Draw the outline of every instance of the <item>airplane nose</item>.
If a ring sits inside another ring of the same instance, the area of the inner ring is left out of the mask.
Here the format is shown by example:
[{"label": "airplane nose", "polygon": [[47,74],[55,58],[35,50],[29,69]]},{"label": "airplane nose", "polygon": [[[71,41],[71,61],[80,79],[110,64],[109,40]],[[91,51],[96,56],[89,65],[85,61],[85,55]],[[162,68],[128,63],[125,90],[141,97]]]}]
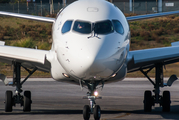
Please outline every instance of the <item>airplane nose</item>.
[{"label": "airplane nose", "polygon": [[69,47],[58,47],[57,52],[57,58],[58,60],[66,71],[75,77],[86,80],[90,80],[92,79],[99,80],[108,77],[116,71],[119,67],[118,64],[120,63],[118,62],[119,58],[118,53],[115,47],[115,52],[113,47],[113,49],[108,48],[108,50],[104,44],[99,42],[95,42],[95,44],[91,45],[87,45],[84,47],[77,47],[73,46]]}]

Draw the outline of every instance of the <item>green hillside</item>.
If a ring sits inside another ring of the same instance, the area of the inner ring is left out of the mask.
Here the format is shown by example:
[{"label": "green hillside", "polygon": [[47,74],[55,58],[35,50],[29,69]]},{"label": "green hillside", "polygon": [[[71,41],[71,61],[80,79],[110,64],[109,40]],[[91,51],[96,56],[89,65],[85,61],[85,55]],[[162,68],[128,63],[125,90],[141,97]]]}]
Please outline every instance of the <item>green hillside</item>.
[{"label": "green hillside", "polygon": [[[6,42],[6,45],[23,47],[34,48],[49,50],[51,47],[52,39],[51,34],[52,24],[34,21],[8,17],[0,17],[0,40]],[[172,42],[179,41],[179,16],[172,15],[172,16],[157,18],[150,19],[146,20],[138,21],[131,22],[129,23],[131,31],[131,50],[135,50],[151,48],[170,46],[171,41]],[[177,72],[179,65],[178,63],[176,63],[172,65],[167,65],[166,68],[164,75],[166,76],[170,76],[170,75],[175,73],[175,74],[179,75],[179,72]],[[3,73],[9,76],[12,76],[12,72],[11,67],[12,66],[2,63],[0,65],[1,68],[0,73]],[[128,74],[128,77],[143,77],[143,75],[139,72],[136,72]],[[37,73],[33,76],[46,77],[50,77],[50,74],[45,73],[41,72],[35,72]],[[150,76],[154,76],[154,71],[152,71]],[[22,75],[26,75],[27,73],[23,71]]]}]

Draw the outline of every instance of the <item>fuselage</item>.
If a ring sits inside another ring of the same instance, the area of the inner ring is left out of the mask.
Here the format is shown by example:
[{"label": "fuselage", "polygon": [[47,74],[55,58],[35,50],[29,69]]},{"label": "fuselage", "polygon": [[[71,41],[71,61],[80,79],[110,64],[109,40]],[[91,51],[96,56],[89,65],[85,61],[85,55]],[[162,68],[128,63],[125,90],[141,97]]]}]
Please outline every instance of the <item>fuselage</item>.
[{"label": "fuselage", "polygon": [[[80,0],[73,3],[62,10],[58,14],[55,22],[53,25],[53,30],[52,34],[53,38],[53,43],[51,51],[55,57],[51,59],[52,69],[51,68],[52,77],[57,80],[73,79],[80,80],[105,80],[109,79],[117,74],[124,74],[117,77],[124,77],[126,73],[126,58],[127,54],[129,50],[130,36],[130,32],[128,23],[125,17],[121,11],[117,7],[110,3],[104,0]],[[57,63],[59,64],[53,64],[52,62]],[[65,77],[64,74],[69,76]],[[125,72],[120,72],[121,70]]]}]

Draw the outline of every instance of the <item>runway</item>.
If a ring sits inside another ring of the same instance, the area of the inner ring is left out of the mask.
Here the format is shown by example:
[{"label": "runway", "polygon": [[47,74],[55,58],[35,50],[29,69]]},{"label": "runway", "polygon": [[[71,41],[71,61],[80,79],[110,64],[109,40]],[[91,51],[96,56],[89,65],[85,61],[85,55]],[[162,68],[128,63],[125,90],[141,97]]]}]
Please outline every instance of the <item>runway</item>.
[{"label": "runway", "polygon": [[[81,98],[86,95],[87,90],[85,89],[81,90],[80,86],[73,85],[65,83],[57,82],[48,78],[44,78],[40,79],[38,78],[28,79],[23,86],[23,90],[31,90],[32,94],[32,111],[27,113],[22,112],[22,107],[19,105],[13,108],[13,112],[8,113],[4,112],[4,106],[5,90],[15,90],[15,88],[10,86],[4,86],[3,82],[0,82],[0,120],[25,120],[29,119],[38,120],[83,120],[82,111],[84,105],[89,104],[89,100]],[[141,78],[131,78],[123,80],[123,81],[105,85],[102,91],[99,89],[99,93],[103,98],[99,100],[96,100],[96,104],[100,105],[102,111],[101,120],[108,120],[131,119],[162,119],[173,119],[171,120],[179,119],[179,81],[175,82],[172,87],[166,87],[161,89],[161,93],[165,90],[169,90],[171,93],[171,113],[163,113],[162,108],[158,105],[154,106],[151,113],[147,113],[143,111],[143,96],[145,90],[153,90],[153,86],[147,79]],[[90,120],[93,120],[93,115],[91,114]]]}]

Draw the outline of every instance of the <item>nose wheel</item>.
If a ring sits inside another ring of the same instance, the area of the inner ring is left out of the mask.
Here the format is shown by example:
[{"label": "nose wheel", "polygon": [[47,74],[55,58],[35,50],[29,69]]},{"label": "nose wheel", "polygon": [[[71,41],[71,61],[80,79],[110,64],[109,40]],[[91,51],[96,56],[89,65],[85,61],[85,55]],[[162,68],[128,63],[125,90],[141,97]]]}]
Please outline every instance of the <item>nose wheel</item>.
[{"label": "nose wheel", "polygon": [[[90,116],[91,112],[92,113],[90,109],[90,106],[89,105],[85,105],[83,109],[83,116],[84,120],[89,120]],[[101,110],[99,105],[95,105],[94,109],[93,107],[93,111],[94,119],[96,120],[100,120],[101,114]]]},{"label": "nose wheel", "polygon": [[84,120],[89,120],[91,111],[89,105],[85,105],[83,109],[83,116]]},{"label": "nose wheel", "polygon": [[94,113],[94,118],[95,120],[99,120],[101,116],[101,110],[99,105],[95,105],[93,115]]}]

